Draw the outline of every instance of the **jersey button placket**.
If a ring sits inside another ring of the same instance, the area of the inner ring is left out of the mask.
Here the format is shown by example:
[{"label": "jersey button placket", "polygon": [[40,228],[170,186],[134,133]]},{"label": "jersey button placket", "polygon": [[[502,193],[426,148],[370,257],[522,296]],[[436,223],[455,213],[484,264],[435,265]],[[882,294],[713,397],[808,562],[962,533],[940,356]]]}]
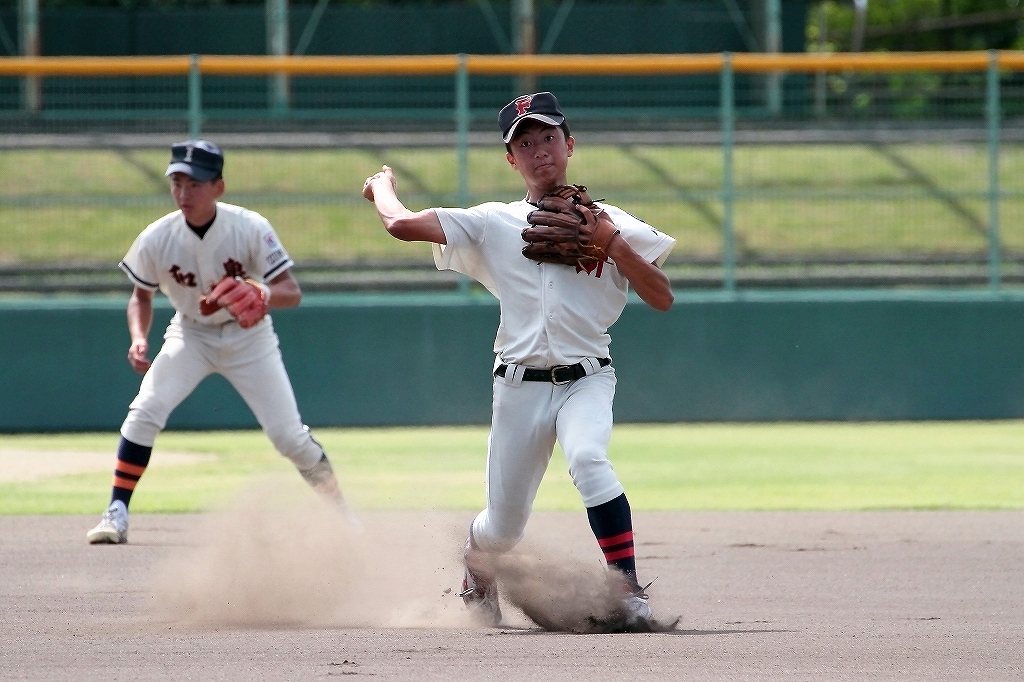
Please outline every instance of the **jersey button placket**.
[{"label": "jersey button placket", "polygon": [[[548,286],[549,294],[552,295],[554,294],[553,289],[554,285],[554,281],[553,280],[549,280],[548,282]],[[553,319],[553,313],[549,312],[548,315],[548,319],[551,320]]]},{"label": "jersey button placket", "polygon": [[[555,316],[554,311],[558,309],[562,304],[558,296],[555,285],[555,278],[554,273],[549,280],[546,295],[546,308],[548,324],[546,326],[546,334],[548,341],[548,356],[546,365],[550,366],[556,362],[555,357],[555,349],[559,347],[560,327],[559,323],[554,321]],[[564,266],[551,264],[549,267],[553,269],[562,267]]]},{"label": "jersey button placket", "polygon": [[553,267],[558,267],[547,263],[542,263],[544,277],[547,281],[547,287],[542,287],[541,297],[542,305],[542,314],[543,336],[547,343],[547,348],[544,354],[550,359],[551,351],[551,331],[547,322],[553,320],[554,316],[551,310],[553,303],[550,298],[553,294],[553,289],[554,281],[549,275],[548,270]]},{"label": "jersey button placket", "polygon": [[[553,290],[554,284],[554,280],[548,280],[548,289]],[[545,310],[549,309],[548,297],[545,295]],[[549,311],[547,317],[550,321],[554,317],[553,313]],[[550,293],[553,294],[553,291]]]}]

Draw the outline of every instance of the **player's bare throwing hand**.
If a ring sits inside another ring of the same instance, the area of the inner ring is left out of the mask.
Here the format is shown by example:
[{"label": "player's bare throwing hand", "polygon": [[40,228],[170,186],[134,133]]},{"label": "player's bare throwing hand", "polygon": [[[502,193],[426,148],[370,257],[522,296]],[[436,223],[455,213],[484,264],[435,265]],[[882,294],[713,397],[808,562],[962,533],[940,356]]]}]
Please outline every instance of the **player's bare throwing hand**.
[{"label": "player's bare throwing hand", "polygon": [[501,621],[496,582],[480,555],[507,552],[520,541],[556,440],[560,443],[607,564],[621,572],[623,594],[612,629],[651,630],[667,628],[653,618],[636,571],[631,512],[625,493],[607,457],[616,376],[609,354],[608,329],[624,310],[629,286],[650,306],[664,312],[674,303],[670,282],[660,268],[675,242],[672,238],[614,206],[601,203],[593,207],[613,222],[611,237],[602,242],[603,255],[585,268],[525,258],[523,232],[541,197],[567,182],[567,167],[576,145],[555,96],[546,92],[521,96],[501,109],[498,120],[506,147],[506,162],[524,179],[526,198],[512,203],[487,202],[467,209],[433,208],[413,213],[398,198],[394,173],[388,166],[366,180],[362,196],[373,202],[388,233],[401,240],[431,242],[437,268],[455,270],[477,280],[500,300],[501,319],[494,345],[493,408],[487,467],[487,506],[473,521],[465,550],[467,567],[462,592],[463,599],[492,625]]},{"label": "player's bare throwing hand", "polygon": [[[308,484],[345,512],[337,480],[327,456],[301,420],[268,310],[297,306],[302,291],[289,270],[294,265],[269,222],[256,212],[218,201],[225,191],[222,151],[203,139],[174,144],[167,172],[171,194],[179,209],[148,226],[137,238],[119,266],[135,285],[126,309],[130,340],[128,364],[144,378],[121,429],[110,504],[98,525],[86,535],[91,544],[127,542],[128,508],[134,489],[148,465],[155,440],[174,408],[210,373],[221,373],[240,393],[279,452],[293,461]],[[151,363],[148,339],[153,320],[153,296],[158,289],[165,294],[176,311],[165,333],[164,344]]]}]

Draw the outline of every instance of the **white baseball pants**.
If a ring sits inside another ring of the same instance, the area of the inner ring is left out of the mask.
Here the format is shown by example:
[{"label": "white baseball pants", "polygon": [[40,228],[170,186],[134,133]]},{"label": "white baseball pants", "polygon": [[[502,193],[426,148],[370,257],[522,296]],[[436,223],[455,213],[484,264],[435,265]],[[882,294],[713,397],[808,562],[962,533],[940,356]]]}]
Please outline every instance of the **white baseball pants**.
[{"label": "white baseball pants", "polygon": [[585,507],[593,507],[612,500],[624,492],[607,456],[612,427],[612,408],[616,379],[613,367],[609,366],[561,387],[545,382],[525,382],[512,386],[499,376],[494,378],[492,418],[486,470],[486,508],[475,519],[472,525],[473,541],[484,551],[504,552],[512,549],[522,537],[541,481],[550,461],[556,439],[564,451],[572,479],[582,498]]},{"label": "white baseball pants", "polygon": [[301,472],[312,468],[321,458],[323,451],[303,424],[279,348],[279,342],[269,317],[247,330],[232,322],[214,326],[203,325],[175,315],[165,332],[163,345],[141,382],[140,389],[121,428],[121,434],[131,442],[151,447],[172,411],[210,374],[219,373],[227,379],[243,398],[278,451],[293,462]]}]

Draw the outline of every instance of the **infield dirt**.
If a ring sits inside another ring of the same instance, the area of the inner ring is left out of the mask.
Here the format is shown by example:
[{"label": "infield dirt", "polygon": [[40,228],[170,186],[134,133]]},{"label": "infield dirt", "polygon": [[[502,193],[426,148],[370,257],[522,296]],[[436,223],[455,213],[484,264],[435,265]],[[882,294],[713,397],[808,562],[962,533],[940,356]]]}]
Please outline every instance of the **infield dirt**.
[{"label": "infield dirt", "polygon": [[[477,628],[456,595],[461,581],[460,551],[472,512],[362,512],[360,533],[309,501],[277,505],[257,488],[224,512],[201,515],[133,515],[129,545],[88,547],[83,536],[98,517],[0,516],[0,680],[306,680],[353,674],[388,680],[763,680],[1021,680],[1024,628],[1024,511],[635,513],[640,579],[657,579],[650,591],[654,612],[663,617],[683,616],[678,631],[667,634],[576,635],[542,632],[507,604],[504,628]],[[535,513],[521,550],[578,565],[598,565],[601,559],[582,511],[575,513]]]}]

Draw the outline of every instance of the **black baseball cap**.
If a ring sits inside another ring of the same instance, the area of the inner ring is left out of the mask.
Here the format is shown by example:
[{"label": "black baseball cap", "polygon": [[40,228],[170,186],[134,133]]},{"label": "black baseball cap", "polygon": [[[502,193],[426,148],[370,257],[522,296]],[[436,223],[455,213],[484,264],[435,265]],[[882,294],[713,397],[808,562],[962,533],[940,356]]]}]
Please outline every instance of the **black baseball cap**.
[{"label": "black baseball cap", "polygon": [[219,147],[205,140],[197,139],[173,144],[171,148],[172,154],[165,176],[178,172],[184,173],[196,180],[202,182],[213,180],[222,175],[224,159],[223,153]]},{"label": "black baseball cap", "polygon": [[503,136],[503,142],[507,143],[512,139],[519,124],[524,120],[529,119],[536,120],[551,126],[559,126],[564,122],[565,118],[554,95],[549,92],[541,92],[530,95],[525,95],[518,97],[500,110],[498,120]]}]

